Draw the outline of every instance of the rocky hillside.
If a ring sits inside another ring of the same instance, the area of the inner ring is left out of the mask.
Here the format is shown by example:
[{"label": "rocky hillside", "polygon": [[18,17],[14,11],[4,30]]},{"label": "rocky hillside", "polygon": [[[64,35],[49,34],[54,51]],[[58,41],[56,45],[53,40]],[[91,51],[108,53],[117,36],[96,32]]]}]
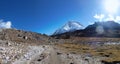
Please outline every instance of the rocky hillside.
[{"label": "rocky hillside", "polygon": [[12,29],[1,29],[0,34],[0,40],[5,40],[17,42],[30,43],[42,43],[40,44],[45,43],[49,42],[48,41],[48,39],[51,39],[46,35],[41,35],[43,34],[33,32],[20,30]]}]

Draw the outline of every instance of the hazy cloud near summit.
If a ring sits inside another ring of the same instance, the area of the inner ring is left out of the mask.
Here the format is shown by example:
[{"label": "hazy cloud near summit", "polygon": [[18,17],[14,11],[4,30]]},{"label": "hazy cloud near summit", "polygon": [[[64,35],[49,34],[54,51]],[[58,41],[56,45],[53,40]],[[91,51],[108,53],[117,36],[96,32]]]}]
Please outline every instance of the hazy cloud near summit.
[{"label": "hazy cloud near summit", "polygon": [[4,22],[4,20],[0,20],[0,28],[11,28],[12,24],[11,21]]},{"label": "hazy cloud near summit", "polygon": [[110,15],[100,14],[95,14],[93,17],[98,21],[114,21],[118,23],[120,23],[120,16],[116,16],[112,15],[108,14]]},{"label": "hazy cloud near summit", "polygon": [[103,21],[103,18],[106,16],[103,14],[99,14],[101,15],[96,14],[93,16],[96,20],[97,18],[97,21]]}]

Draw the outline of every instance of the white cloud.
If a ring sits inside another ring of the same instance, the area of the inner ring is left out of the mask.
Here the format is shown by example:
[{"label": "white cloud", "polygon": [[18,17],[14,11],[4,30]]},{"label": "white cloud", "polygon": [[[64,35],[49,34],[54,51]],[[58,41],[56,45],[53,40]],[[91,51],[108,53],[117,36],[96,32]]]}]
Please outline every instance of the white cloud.
[{"label": "white cloud", "polygon": [[120,21],[120,16],[116,16],[116,21]]},{"label": "white cloud", "polygon": [[114,16],[113,16],[109,14],[108,17],[105,18],[104,21],[114,21],[115,20]]},{"label": "white cloud", "polygon": [[95,13],[94,18],[98,20],[96,21],[102,21],[105,16],[104,14],[99,14],[101,15],[96,14]]},{"label": "white cloud", "polygon": [[104,21],[113,21],[119,23],[120,23],[120,16],[115,16],[110,14],[108,15],[102,14],[98,15],[100,14],[95,14],[94,18],[98,20],[96,21],[101,21],[99,22]]},{"label": "white cloud", "polygon": [[120,16],[118,16],[108,15],[108,17],[104,20],[107,21],[113,21],[119,23],[120,23]]},{"label": "white cloud", "polygon": [[115,18],[115,22],[120,23],[120,16],[116,16]]},{"label": "white cloud", "polygon": [[4,22],[3,20],[0,20],[0,28],[8,28],[6,29],[11,28],[12,24],[11,21]]}]

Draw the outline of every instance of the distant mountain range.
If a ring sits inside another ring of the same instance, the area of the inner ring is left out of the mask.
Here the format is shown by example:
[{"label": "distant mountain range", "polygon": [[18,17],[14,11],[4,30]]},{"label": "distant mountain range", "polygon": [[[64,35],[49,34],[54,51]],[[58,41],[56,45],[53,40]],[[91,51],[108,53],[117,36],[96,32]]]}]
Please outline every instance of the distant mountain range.
[{"label": "distant mountain range", "polygon": [[83,29],[83,24],[82,26],[79,22],[73,21],[69,21],[69,22],[62,26],[62,27],[55,31],[53,35],[62,34],[62,33],[71,32],[78,30]]},{"label": "distant mountain range", "polygon": [[77,37],[120,37],[120,24],[117,23],[113,21],[107,21],[105,22],[95,22],[94,24],[90,25],[89,25],[84,29],[74,30],[76,31],[71,32],[67,32],[59,34],[53,35],[52,36],[52,37],[59,38],[64,38]]}]

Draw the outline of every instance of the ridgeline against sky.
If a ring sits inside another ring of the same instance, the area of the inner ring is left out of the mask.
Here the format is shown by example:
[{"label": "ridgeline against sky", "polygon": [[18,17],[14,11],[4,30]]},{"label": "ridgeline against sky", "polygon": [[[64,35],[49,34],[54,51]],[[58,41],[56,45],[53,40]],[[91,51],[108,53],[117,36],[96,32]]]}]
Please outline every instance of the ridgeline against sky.
[{"label": "ridgeline against sky", "polygon": [[50,34],[54,32],[54,30],[58,29],[61,26],[68,21],[72,20],[79,21],[82,25],[86,26],[96,21],[117,20],[116,21],[118,22],[120,19],[119,15],[120,15],[118,11],[119,11],[119,0],[85,0],[0,0],[0,19],[2,19],[2,20],[0,25],[2,25],[6,26],[6,23],[9,22],[9,27],[13,26],[11,27],[19,29],[27,30],[35,32],[42,33]]}]

